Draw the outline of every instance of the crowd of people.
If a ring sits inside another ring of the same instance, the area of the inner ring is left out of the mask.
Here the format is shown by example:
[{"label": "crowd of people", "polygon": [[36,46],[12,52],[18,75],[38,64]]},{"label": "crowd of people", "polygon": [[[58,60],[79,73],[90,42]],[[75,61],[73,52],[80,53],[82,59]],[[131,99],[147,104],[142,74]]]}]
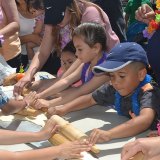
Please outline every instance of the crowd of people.
[{"label": "crowd of people", "polygon": [[[112,105],[119,115],[126,116],[129,120],[111,129],[106,131],[98,129],[93,130],[86,141],[76,141],[58,146],[38,150],[18,152],[0,151],[2,159],[31,159],[38,160],[42,159],[69,158],[81,158],[81,151],[89,151],[95,143],[107,142],[114,139],[128,137],[136,135],[148,129],[156,130],[154,137],[138,139],[125,145],[120,156],[122,160],[127,160],[139,152],[143,153],[146,160],[156,160],[160,159],[160,147],[159,129],[158,131],[160,116],[160,76],[159,57],[158,53],[160,49],[158,43],[160,36],[160,22],[159,18],[160,8],[160,1],[140,0],[129,0],[123,12],[121,0],[114,0],[110,1],[102,0],[33,0],[0,0],[0,54],[11,67],[16,68],[18,72],[22,64],[25,70],[25,76],[15,84],[13,92],[15,99],[10,99],[4,92],[0,90],[1,112],[6,115],[17,113],[19,111],[30,105],[37,109],[46,108],[49,120],[41,131],[35,133],[29,132],[21,132],[5,130],[1,130],[0,144],[7,144],[26,143],[36,141],[47,140],[55,133],[58,127],[52,120],[52,115],[56,114],[62,116],[70,112],[90,107],[97,104],[105,106]],[[57,78],[33,81],[35,74],[41,70],[52,74]],[[31,92],[21,101],[16,98],[21,95],[24,87],[28,88]],[[148,71],[152,68],[152,74]]]}]

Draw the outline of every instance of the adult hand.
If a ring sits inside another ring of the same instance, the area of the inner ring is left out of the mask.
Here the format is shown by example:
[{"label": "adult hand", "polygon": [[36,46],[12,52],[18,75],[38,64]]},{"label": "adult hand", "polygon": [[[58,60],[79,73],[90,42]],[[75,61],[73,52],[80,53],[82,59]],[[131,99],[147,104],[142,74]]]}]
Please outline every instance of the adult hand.
[{"label": "adult hand", "polygon": [[143,22],[147,24],[153,19],[155,18],[155,14],[153,10],[149,5],[145,4],[143,4],[143,5],[139,7],[135,14],[136,14],[136,17],[135,18],[139,21]]},{"label": "adult hand", "polygon": [[86,141],[74,141],[76,142],[71,142],[65,143],[59,146],[58,145],[59,150],[59,154],[58,158],[63,158],[67,159],[74,158],[82,158],[83,156],[82,157],[81,152],[86,151],[90,151],[91,149],[91,145]]},{"label": "adult hand", "polygon": [[13,93],[16,98],[17,96],[21,95],[22,92],[24,87],[26,87],[30,85],[32,80],[32,77],[31,76],[26,74],[26,75],[15,84],[14,87]]},{"label": "adult hand", "polygon": [[160,144],[160,137],[153,137],[151,138],[141,138],[129,143],[124,146],[121,154],[121,159],[124,160],[130,160],[128,159],[132,157],[139,152],[142,152],[144,155],[144,160],[156,160],[160,159],[160,152],[159,148]]},{"label": "adult hand", "polygon": [[91,133],[88,140],[90,144],[94,145],[95,143],[99,143],[106,142],[111,140],[110,132],[108,131],[106,131],[98,129],[94,129]]}]

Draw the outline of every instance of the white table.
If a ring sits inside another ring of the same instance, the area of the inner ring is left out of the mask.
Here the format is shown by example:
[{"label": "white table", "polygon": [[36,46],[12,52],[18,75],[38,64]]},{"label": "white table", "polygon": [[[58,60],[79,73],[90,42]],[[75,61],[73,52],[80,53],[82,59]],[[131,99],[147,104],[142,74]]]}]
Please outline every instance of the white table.
[{"label": "white table", "polygon": [[[65,119],[72,123],[75,127],[80,129],[84,132],[89,135],[89,134],[93,128],[98,128],[106,130],[111,128],[127,120],[127,118],[120,116],[117,115],[113,110],[106,107],[99,106],[95,106],[84,110],[73,112],[65,116]],[[97,156],[99,160],[120,160],[120,155],[122,148],[123,145],[129,141],[133,140],[138,137],[141,137],[146,136],[146,132],[144,133],[139,135],[135,137],[119,139],[115,140],[102,144],[97,144],[97,145],[101,150],[101,151]],[[11,122],[0,122],[0,126],[4,128],[16,130],[31,131],[35,131],[40,130],[41,127],[30,122],[18,120]],[[0,149],[4,149],[14,151],[26,150],[30,149],[41,148],[46,147],[51,145],[48,141],[42,141],[44,142],[39,142],[27,144],[12,145],[8,145],[4,146],[5,145],[0,145]]]}]

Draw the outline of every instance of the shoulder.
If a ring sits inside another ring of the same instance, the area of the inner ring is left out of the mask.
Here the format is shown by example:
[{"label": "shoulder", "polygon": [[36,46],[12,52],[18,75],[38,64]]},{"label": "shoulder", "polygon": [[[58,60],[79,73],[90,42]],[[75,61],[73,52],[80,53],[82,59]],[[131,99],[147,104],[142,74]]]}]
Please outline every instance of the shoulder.
[{"label": "shoulder", "polygon": [[139,97],[140,103],[142,108],[147,108],[145,107],[150,108],[155,108],[159,107],[160,103],[160,97],[159,99],[160,95],[160,89],[156,86],[151,84],[152,88],[144,89],[146,90],[142,89],[139,95]]}]

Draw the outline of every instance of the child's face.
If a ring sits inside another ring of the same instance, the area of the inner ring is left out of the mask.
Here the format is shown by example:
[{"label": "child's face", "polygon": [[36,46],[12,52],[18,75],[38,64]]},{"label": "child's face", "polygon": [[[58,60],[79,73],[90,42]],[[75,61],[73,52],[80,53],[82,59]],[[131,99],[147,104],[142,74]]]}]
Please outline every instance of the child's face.
[{"label": "child's face", "polygon": [[117,91],[118,91],[121,96],[126,96],[132,93],[138,86],[142,78],[140,73],[141,71],[134,70],[133,68],[129,67],[129,65],[127,65],[127,66],[115,72],[109,73],[110,78],[112,85],[116,90]]},{"label": "child's face", "polygon": [[62,67],[65,71],[68,70],[68,69],[73,63],[77,58],[76,57],[74,54],[68,51],[64,51],[66,52],[62,52],[61,57],[61,65]]},{"label": "child's face", "polygon": [[81,62],[85,63],[90,62],[93,60],[94,60],[95,56],[96,56],[94,47],[92,49],[88,44],[87,45],[81,37],[74,36],[73,39],[74,45],[76,49],[76,54],[79,60],[80,58]]},{"label": "child's face", "polygon": [[40,9],[37,10],[33,8],[30,8],[29,11],[36,17],[44,13],[44,10]]}]

